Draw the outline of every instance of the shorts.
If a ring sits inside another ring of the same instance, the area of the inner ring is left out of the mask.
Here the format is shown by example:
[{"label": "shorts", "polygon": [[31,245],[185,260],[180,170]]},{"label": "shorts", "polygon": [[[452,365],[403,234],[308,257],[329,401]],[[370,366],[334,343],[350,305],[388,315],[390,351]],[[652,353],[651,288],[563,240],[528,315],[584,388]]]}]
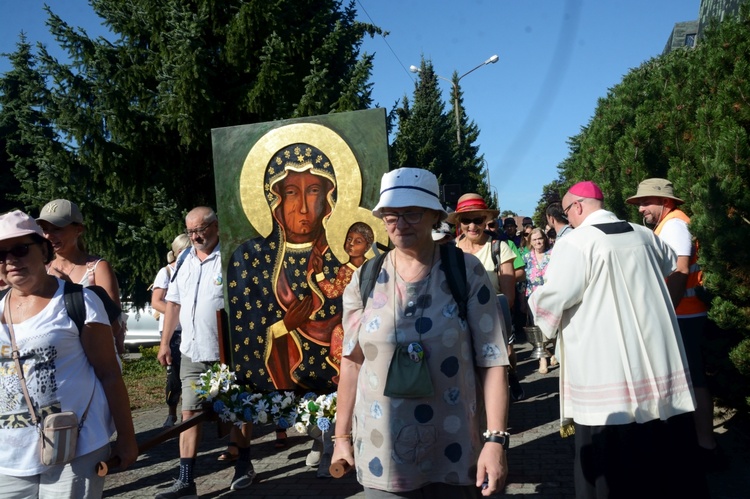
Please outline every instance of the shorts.
[{"label": "shorts", "polygon": [[196,395],[193,385],[199,383],[200,375],[211,369],[215,361],[205,362],[194,362],[188,357],[183,355],[181,359],[180,372],[180,377],[182,384],[182,411],[201,411],[203,408],[203,401]]}]

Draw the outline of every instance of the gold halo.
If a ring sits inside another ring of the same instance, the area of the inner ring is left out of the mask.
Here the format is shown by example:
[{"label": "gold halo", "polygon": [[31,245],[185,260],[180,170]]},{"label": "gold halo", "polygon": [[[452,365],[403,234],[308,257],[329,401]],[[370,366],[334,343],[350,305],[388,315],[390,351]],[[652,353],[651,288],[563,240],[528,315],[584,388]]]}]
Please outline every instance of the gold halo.
[{"label": "gold halo", "polygon": [[362,179],[358,163],[351,149],[341,136],[329,128],[322,125],[310,123],[300,123],[287,125],[274,129],[264,135],[253,145],[244,162],[239,180],[240,201],[246,217],[258,234],[266,239],[273,231],[273,218],[266,197],[267,186],[264,185],[265,173],[268,163],[278,151],[291,144],[298,143],[305,143],[317,148],[327,156],[333,166],[336,178],[337,202],[325,224],[326,236],[331,250],[341,263],[348,261],[348,256],[344,250],[346,232],[353,222],[362,221],[371,225],[377,241],[387,245],[387,234],[382,223],[368,211],[359,207],[362,189]]}]

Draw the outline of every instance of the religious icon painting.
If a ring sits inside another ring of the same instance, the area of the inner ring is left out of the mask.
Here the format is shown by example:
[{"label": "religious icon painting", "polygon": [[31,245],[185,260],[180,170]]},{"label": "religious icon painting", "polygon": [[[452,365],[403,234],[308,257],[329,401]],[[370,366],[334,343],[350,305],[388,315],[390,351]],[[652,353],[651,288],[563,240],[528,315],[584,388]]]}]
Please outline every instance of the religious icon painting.
[{"label": "religious icon painting", "polygon": [[218,214],[221,225],[221,247],[225,278],[225,299],[228,321],[229,361],[240,382],[258,391],[290,390],[329,393],[336,390],[342,347],[342,294],[352,275],[362,263],[389,243],[383,224],[372,215],[371,208],[377,203],[380,177],[389,169],[384,109],[376,109],[306,118],[215,129],[212,133]]}]

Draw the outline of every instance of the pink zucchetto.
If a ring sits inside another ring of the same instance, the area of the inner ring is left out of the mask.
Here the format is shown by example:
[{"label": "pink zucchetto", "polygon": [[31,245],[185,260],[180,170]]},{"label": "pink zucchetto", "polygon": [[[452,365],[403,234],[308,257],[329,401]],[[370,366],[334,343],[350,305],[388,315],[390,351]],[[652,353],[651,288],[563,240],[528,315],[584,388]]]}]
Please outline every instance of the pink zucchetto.
[{"label": "pink zucchetto", "polygon": [[578,196],[582,198],[588,198],[600,200],[604,199],[602,191],[599,186],[595,183],[591,181],[584,181],[577,183],[570,188],[568,192],[574,195]]}]

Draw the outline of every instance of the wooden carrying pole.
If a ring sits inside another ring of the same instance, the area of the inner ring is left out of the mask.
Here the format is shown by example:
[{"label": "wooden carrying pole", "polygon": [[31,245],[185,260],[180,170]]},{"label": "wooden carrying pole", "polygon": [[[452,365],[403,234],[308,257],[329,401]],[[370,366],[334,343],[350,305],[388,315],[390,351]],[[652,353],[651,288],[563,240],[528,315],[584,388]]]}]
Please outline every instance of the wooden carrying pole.
[{"label": "wooden carrying pole", "polygon": [[[177,436],[182,432],[198,424],[216,418],[210,407],[206,407],[201,413],[177,425],[171,427],[164,430],[153,438],[143,443],[138,445],[138,452],[139,456],[148,450],[160,444]],[[216,315],[219,335],[220,359],[221,363],[227,363],[227,352],[229,352],[228,334],[226,317],[226,313],[223,309],[216,311]],[[120,466],[120,460],[119,456],[114,456],[108,460],[100,462],[96,465],[96,471],[99,476],[106,476],[110,468],[114,468]],[[222,425],[219,425],[219,433],[221,437],[222,430]]]},{"label": "wooden carrying pole", "polygon": [[[188,429],[207,420],[214,415],[210,410],[204,411],[185,421],[179,424],[166,429],[161,432],[151,439],[143,443],[138,445],[138,454],[140,455],[152,448],[179,435],[183,431]],[[96,471],[99,476],[107,476],[109,469],[120,466],[120,460],[119,456],[113,456],[105,462],[99,462],[96,466]]]},{"label": "wooden carrying pole", "polygon": [[330,475],[335,478],[341,478],[352,470],[352,466],[345,460],[342,459],[335,462],[331,463],[329,470]]}]

